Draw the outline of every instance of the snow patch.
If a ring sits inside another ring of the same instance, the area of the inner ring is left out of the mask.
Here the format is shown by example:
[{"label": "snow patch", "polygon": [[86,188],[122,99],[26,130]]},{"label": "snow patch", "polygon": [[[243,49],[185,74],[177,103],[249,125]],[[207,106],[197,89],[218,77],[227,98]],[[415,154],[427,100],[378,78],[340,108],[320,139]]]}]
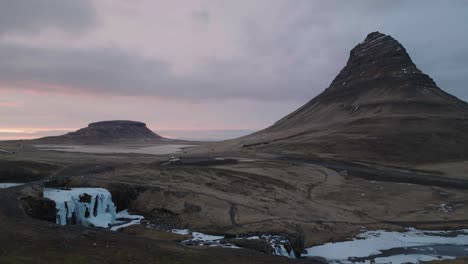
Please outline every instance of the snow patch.
[{"label": "snow patch", "polygon": [[0,189],[3,189],[17,186],[22,185],[24,184],[22,183],[0,183]]},{"label": "snow patch", "polygon": [[191,232],[187,229],[172,229],[171,232],[179,235],[189,235],[190,233]]},{"label": "snow patch", "polygon": [[178,162],[182,159],[181,158],[175,157],[171,157],[167,162],[162,164],[163,166],[173,164]]},{"label": "snow patch", "polygon": [[7,154],[14,154],[14,152],[12,152],[2,149],[0,149],[0,153]]},{"label": "snow patch", "polygon": [[[217,246],[227,248],[240,248],[228,242],[225,236],[210,235],[199,232],[193,232],[188,229],[172,229],[171,232],[176,234],[183,235],[187,235],[191,234],[193,238],[182,241],[181,243],[185,245],[194,246],[206,246],[215,247]],[[293,249],[289,251],[286,249],[286,245],[290,247],[290,241],[285,237],[267,234],[264,234],[260,236],[257,235],[248,237],[242,236],[238,236],[234,239],[258,240],[262,239],[267,241],[271,245],[272,249],[272,254],[286,257],[291,258],[296,258],[296,256]]]},{"label": "snow patch", "polygon": [[191,240],[207,241],[209,242],[224,239],[224,236],[218,236],[210,235],[198,232],[192,232],[193,239]]},{"label": "snow patch", "polygon": [[112,231],[116,231],[122,228],[128,227],[128,226],[140,224],[144,217],[140,215],[132,215],[128,213],[128,210],[124,210],[117,213],[115,221],[112,223],[112,227],[110,228]]},{"label": "snow patch", "polygon": [[[449,231],[423,231],[412,228],[404,232],[392,232],[380,230],[374,231],[368,231],[356,236],[356,238],[351,241],[332,243],[328,243],[306,249],[307,251],[306,257],[322,257],[334,263],[353,263],[352,258],[364,258],[379,254],[384,250],[399,248],[405,248],[438,245],[468,245],[468,230],[458,230],[455,236]],[[394,264],[409,262],[406,259],[416,260],[415,264],[419,262],[418,258],[422,260],[433,260],[434,255],[426,254],[418,255],[414,254],[402,255],[401,254],[390,256],[384,258],[376,256],[375,263],[386,263],[390,262]],[[439,256],[445,258],[449,258],[452,256]],[[377,259],[382,260],[382,262],[378,262]],[[371,263],[369,262],[358,262],[361,263]]]},{"label": "snow patch", "polygon": [[[403,263],[418,263],[436,260],[447,259],[455,259],[454,257],[446,256],[432,256],[426,255],[408,254],[410,255],[403,254],[399,254],[401,255],[396,255],[389,257],[383,257],[375,258],[375,263],[396,263],[394,264]],[[367,261],[365,262],[361,262],[366,264],[368,263],[370,264],[372,263]]]}]

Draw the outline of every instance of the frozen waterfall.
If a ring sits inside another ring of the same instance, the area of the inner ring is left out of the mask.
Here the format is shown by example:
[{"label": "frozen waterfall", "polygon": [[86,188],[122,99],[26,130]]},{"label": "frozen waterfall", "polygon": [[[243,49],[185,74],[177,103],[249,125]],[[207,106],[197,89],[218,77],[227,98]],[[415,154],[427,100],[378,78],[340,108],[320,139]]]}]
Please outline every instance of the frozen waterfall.
[{"label": "frozen waterfall", "polygon": [[112,196],[108,190],[101,188],[80,188],[62,189],[46,188],[44,191],[44,197],[52,200],[55,202],[57,211],[56,219],[56,223],[62,225],[71,224],[75,224],[87,226],[103,227],[108,228],[116,219],[116,208],[112,200]]}]

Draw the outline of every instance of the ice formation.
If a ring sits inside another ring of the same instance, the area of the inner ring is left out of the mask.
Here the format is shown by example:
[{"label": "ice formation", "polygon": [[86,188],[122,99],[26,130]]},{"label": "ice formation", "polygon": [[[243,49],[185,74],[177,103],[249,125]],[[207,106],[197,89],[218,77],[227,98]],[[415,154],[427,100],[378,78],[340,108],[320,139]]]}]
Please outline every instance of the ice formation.
[{"label": "ice formation", "polygon": [[103,227],[108,228],[116,219],[116,208],[113,202],[110,192],[102,188],[82,188],[60,189],[46,188],[44,191],[44,197],[52,200],[55,202],[57,211],[56,219],[56,223],[61,225],[72,224],[77,224],[87,226]]},{"label": "ice formation", "polygon": [[[361,263],[372,263],[372,259],[376,263],[386,263],[390,262],[395,264],[404,263],[418,263],[423,260],[444,259],[454,258],[459,255],[443,254],[441,250],[436,248],[441,246],[451,248],[451,254],[455,253],[455,248],[468,248],[468,230],[448,231],[424,231],[411,228],[404,232],[392,232],[380,230],[364,232],[351,241],[328,243],[318,246],[308,248],[305,256],[314,257],[321,257],[326,259],[333,263],[341,263],[345,264],[358,262]],[[382,253],[391,250],[401,253],[399,254],[387,255]],[[463,255],[461,253],[456,254]]]}]

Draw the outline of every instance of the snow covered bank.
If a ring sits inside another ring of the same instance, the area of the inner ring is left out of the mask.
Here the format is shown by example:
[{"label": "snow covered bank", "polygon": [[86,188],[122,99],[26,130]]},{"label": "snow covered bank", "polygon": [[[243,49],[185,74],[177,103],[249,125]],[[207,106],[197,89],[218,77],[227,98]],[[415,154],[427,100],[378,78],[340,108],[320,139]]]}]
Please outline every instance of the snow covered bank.
[{"label": "snow covered bank", "polygon": [[390,232],[381,230],[364,232],[351,241],[332,243],[327,243],[323,245],[308,248],[305,257],[319,257],[324,258],[333,263],[390,263],[394,264],[405,263],[419,263],[423,261],[441,259],[448,259],[468,255],[468,230],[450,231],[424,231],[413,229],[409,229],[405,232]]},{"label": "snow covered bank", "polygon": [[0,189],[3,189],[12,187],[16,186],[23,185],[23,183],[0,183]]},{"label": "snow covered bank", "polygon": [[55,202],[57,211],[56,218],[56,223],[61,225],[72,224],[97,227],[110,228],[114,230],[134,224],[138,224],[144,217],[136,215],[131,215],[125,210],[121,212],[117,213],[116,208],[112,200],[112,196],[108,190],[101,188],[77,188],[65,189],[45,188],[43,196]]},{"label": "snow covered bank", "polygon": [[3,154],[14,154],[16,153],[12,152],[2,149],[0,149],[0,153]]},{"label": "snow covered bank", "polygon": [[133,215],[129,214],[127,210],[123,210],[123,211],[117,213],[115,221],[112,223],[112,227],[110,228],[112,231],[116,231],[122,228],[137,224],[140,224],[144,217],[140,215]]},{"label": "snow covered bank", "polygon": [[[212,246],[218,246],[228,248],[241,248],[233,244],[237,244],[224,236],[220,236],[210,235],[199,232],[193,232],[188,229],[172,229],[171,232],[176,234],[185,235],[191,234],[194,238],[186,240],[180,242],[185,245]],[[293,250],[288,251],[286,248],[286,245],[290,246],[290,241],[285,237],[267,234],[264,234],[260,236],[239,236],[233,239],[238,240],[263,240],[267,241],[270,245],[272,250],[272,254],[286,257],[291,258],[297,258]]]}]

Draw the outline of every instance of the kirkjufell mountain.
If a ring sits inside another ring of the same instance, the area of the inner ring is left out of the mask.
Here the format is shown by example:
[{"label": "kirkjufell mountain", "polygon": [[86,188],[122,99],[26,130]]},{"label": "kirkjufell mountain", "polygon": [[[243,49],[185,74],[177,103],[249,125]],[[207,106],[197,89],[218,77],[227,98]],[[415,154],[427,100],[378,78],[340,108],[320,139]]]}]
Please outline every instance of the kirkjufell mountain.
[{"label": "kirkjufell mountain", "polygon": [[73,132],[71,132],[61,136],[57,136],[47,137],[35,140],[37,143],[58,144],[64,143],[83,144],[96,144],[126,141],[149,141],[163,139],[163,138],[147,128],[146,124],[141,122],[122,120],[114,120],[112,121],[104,121],[91,123],[86,127]]},{"label": "kirkjufell mountain", "polygon": [[403,46],[391,36],[376,32],[368,34],[363,42],[352,49],[347,63],[328,88],[303,106],[266,129],[245,137],[233,141],[235,146],[247,149],[256,148],[293,154],[305,154],[374,161],[419,163],[424,162],[454,160],[468,158],[468,104],[441,90],[431,78],[416,67]]}]

